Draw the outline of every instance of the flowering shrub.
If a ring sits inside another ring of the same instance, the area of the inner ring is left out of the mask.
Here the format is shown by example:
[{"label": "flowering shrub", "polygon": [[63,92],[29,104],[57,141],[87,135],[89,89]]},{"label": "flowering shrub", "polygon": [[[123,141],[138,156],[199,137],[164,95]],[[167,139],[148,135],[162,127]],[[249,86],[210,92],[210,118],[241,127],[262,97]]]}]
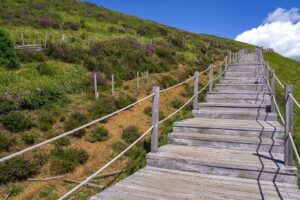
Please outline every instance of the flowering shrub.
[{"label": "flowering shrub", "polygon": [[55,25],[55,20],[50,17],[46,16],[43,17],[40,18],[40,20],[39,18],[37,22],[40,26],[45,27],[50,27]]}]

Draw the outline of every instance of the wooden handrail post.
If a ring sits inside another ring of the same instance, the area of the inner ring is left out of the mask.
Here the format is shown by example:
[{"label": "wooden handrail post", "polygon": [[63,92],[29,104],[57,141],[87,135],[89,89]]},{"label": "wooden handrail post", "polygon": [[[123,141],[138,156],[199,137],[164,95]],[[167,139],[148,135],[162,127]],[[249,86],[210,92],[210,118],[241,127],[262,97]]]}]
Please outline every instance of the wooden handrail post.
[{"label": "wooden handrail post", "polygon": [[229,55],[229,64],[232,64],[232,52],[230,50]]},{"label": "wooden handrail post", "polygon": [[213,81],[212,83],[213,79],[213,66],[214,65],[210,64],[209,77],[209,92],[212,92],[213,86]]},{"label": "wooden handrail post", "polygon": [[269,69],[268,65],[269,67],[269,63],[267,60],[265,63],[266,74],[266,78],[268,82],[270,79],[270,73]]},{"label": "wooden handrail post", "polygon": [[21,36],[21,45],[24,46],[25,45],[24,40],[24,35],[22,31]]},{"label": "wooden handrail post", "polygon": [[293,89],[291,85],[285,85],[285,133],[286,139],[284,155],[284,159],[285,165],[289,166],[293,166],[293,148],[292,143],[289,138],[289,131],[293,137],[293,102],[289,95],[290,94],[292,94]]},{"label": "wooden handrail post", "polygon": [[200,72],[196,71],[194,77],[195,75],[194,82],[194,97],[193,106],[193,110],[197,110],[198,108],[198,89],[199,77],[199,73]]},{"label": "wooden handrail post", "polygon": [[114,75],[112,73],[111,79],[112,83],[111,87],[112,85],[111,90],[112,88],[112,95],[113,97],[115,93],[114,88]]},{"label": "wooden handrail post", "polygon": [[159,96],[160,90],[159,86],[154,86],[153,89],[154,97],[153,95],[152,106],[152,126],[154,126],[152,130],[151,141],[151,152],[157,152],[158,146],[158,131],[159,113]]},{"label": "wooden handrail post", "polygon": [[138,94],[139,92],[139,71],[137,71],[136,85],[136,88]]},{"label": "wooden handrail post", "polygon": [[97,90],[97,74],[95,71],[94,76],[94,87],[95,99],[97,102],[99,98],[99,94]]},{"label": "wooden handrail post", "polygon": [[45,33],[44,44],[44,48],[48,47],[47,46],[48,34],[48,32]]},{"label": "wooden handrail post", "polygon": [[272,96],[271,97],[271,112],[274,113],[276,112],[275,99],[274,100],[275,96],[275,71],[272,71],[271,80],[271,91],[270,91]]},{"label": "wooden handrail post", "polygon": [[219,66],[219,81],[218,79],[219,83],[221,83],[222,75],[222,62]]}]

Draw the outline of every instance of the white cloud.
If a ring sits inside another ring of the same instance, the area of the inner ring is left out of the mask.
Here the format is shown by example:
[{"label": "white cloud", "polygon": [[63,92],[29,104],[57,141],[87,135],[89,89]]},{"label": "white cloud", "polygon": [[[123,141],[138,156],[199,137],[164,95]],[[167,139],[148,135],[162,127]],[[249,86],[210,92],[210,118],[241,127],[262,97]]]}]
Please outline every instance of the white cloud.
[{"label": "white cloud", "polygon": [[281,8],[277,8],[274,12],[268,14],[268,16],[266,20],[265,19],[265,23],[270,23],[279,21],[284,22],[290,21],[290,22],[294,23],[300,20],[299,8],[291,8],[290,10],[286,11],[286,10]]},{"label": "white cloud", "polygon": [[272,48],[276,51],[285,56],[299,59],[300,55],[300,18],[299,9],[293,8],[287,11],[287,10],[281,8],[277,8],[274,12],[270,13],[262,25],[259,26],[246,31],[237,36],[235,39],[236,40],[260,46],[264,46],[266,48]]}]

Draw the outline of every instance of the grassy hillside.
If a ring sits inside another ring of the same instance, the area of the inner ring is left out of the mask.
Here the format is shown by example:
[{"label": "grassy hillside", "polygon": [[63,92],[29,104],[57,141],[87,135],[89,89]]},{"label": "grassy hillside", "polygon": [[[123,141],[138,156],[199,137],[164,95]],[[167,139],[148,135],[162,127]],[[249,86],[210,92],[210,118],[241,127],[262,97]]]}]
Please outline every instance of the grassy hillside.
[{"label": "grassy hillside", "polygon": [[[91,120],[105,115],[125,106],[146,95],[151,91],[153,85],[159,85],[164,88],[183,80],[192,75],[195,70],[201,71],[213,63],[222,60],[229,50],[234,51],[252,46],[230,40],[208,35],[195,34],[105,9],[92,4],[71,0],[52,1],[30,0],[0,1],[0,25],[8,34],[15,45],[21,45],[21,34],[23,34],[25,44],[39,44],[44,45],[46,32],[48,34],[46,46],[43,52],[16,51],[19,67],[0,65],[0,157],[4,156],[55,136]],[[67,184],[60,180],[48,182],[30,182],[25,180],[29,177],[47,177],[57,175],[64,175],[68,178],[80,180],[89,175],[109,160],[132,141],[138,135],[149,127],[150,122],[149,101],[148,101],[105,122],[92,127],[40,149],[36,152],[12,160],[4,165],[0,164],[0,187],[0,199],[11,193],[15,199],[55,199],[72,187],[72,184]],[[125,169],[118,179],[124,178],[145,164],[145,155],[149,148],[147,139],[108,170]],[[186,85],[161,96],[161,117],[166,116],[193,95]],[[190,112],[185,111],[174,118],[161,128],[161,144],[165,142],[173,120],[187,116]],[[92,74],[97,71],[100,96],[99,101],[94,101]],[[98,190],[88,190],[84,188],[75,194],[77,199],[86,199]],[[116,81],[116,94],[113,98],[110,94],[110,78],[113,73]],[[135,89],[135,78],[137,70],[141,76],[139,92]],[[114,184],[115,178],[95,182],[104,185]],[[144,73],[148,69],[150,74],[149,81],[145,80]],[[200,78],[203,83],[207,80],[205,75]],[[20,171],[16,176],[14,171]]]},{"label": "grassy hillside", "polygon": [[[283,83],[284,84],[289,84],[293,86],[293,93],[294,97],[298,100],[299,103],[300,99],[300,81],[299,77],[300,71],[300,62],[282,56],[276,53],[264,53],[264,59],[270,62],[270,67],[275,70],[275,72],[277,76]],[[294,124],[295,136],[296,136],[295,140],[298,148],[298,152],[300,152],[300,109],[295,106],[294,107],[294,120],[295,118]],[[283,110],[284,102],[284,89],[283,89],[278,85],[276,85],[276,96],[280,103],[281,109],[284,115],[284,108]]]}]

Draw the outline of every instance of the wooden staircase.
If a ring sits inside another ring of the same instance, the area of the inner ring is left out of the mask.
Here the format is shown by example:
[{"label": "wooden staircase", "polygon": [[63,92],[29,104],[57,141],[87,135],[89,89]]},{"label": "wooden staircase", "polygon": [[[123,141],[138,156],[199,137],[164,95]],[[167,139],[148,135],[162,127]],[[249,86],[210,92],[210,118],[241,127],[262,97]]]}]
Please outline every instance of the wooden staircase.
[{"label": "wooden staircase", "polygon": [[300,192],[297,186],[297,167],[284,166],[284,127],[277,122],[277,114],[270,112],[270,91],[264,80],[261,66],[255,53],[248,53],[239,59],[237,64],[229,66],[220,84],[215,84],[214,91],[207,94],[207,102],[198,104],[198,110],[193,111],[193,118],[175,122],[173,128],[173,132],[169,134],[169,144],[159,148],[157,152],[147,154],[147,166],[124,180],[98,194],[90,199],[96,200],[103,199],[237,199],[300,199]]}]

